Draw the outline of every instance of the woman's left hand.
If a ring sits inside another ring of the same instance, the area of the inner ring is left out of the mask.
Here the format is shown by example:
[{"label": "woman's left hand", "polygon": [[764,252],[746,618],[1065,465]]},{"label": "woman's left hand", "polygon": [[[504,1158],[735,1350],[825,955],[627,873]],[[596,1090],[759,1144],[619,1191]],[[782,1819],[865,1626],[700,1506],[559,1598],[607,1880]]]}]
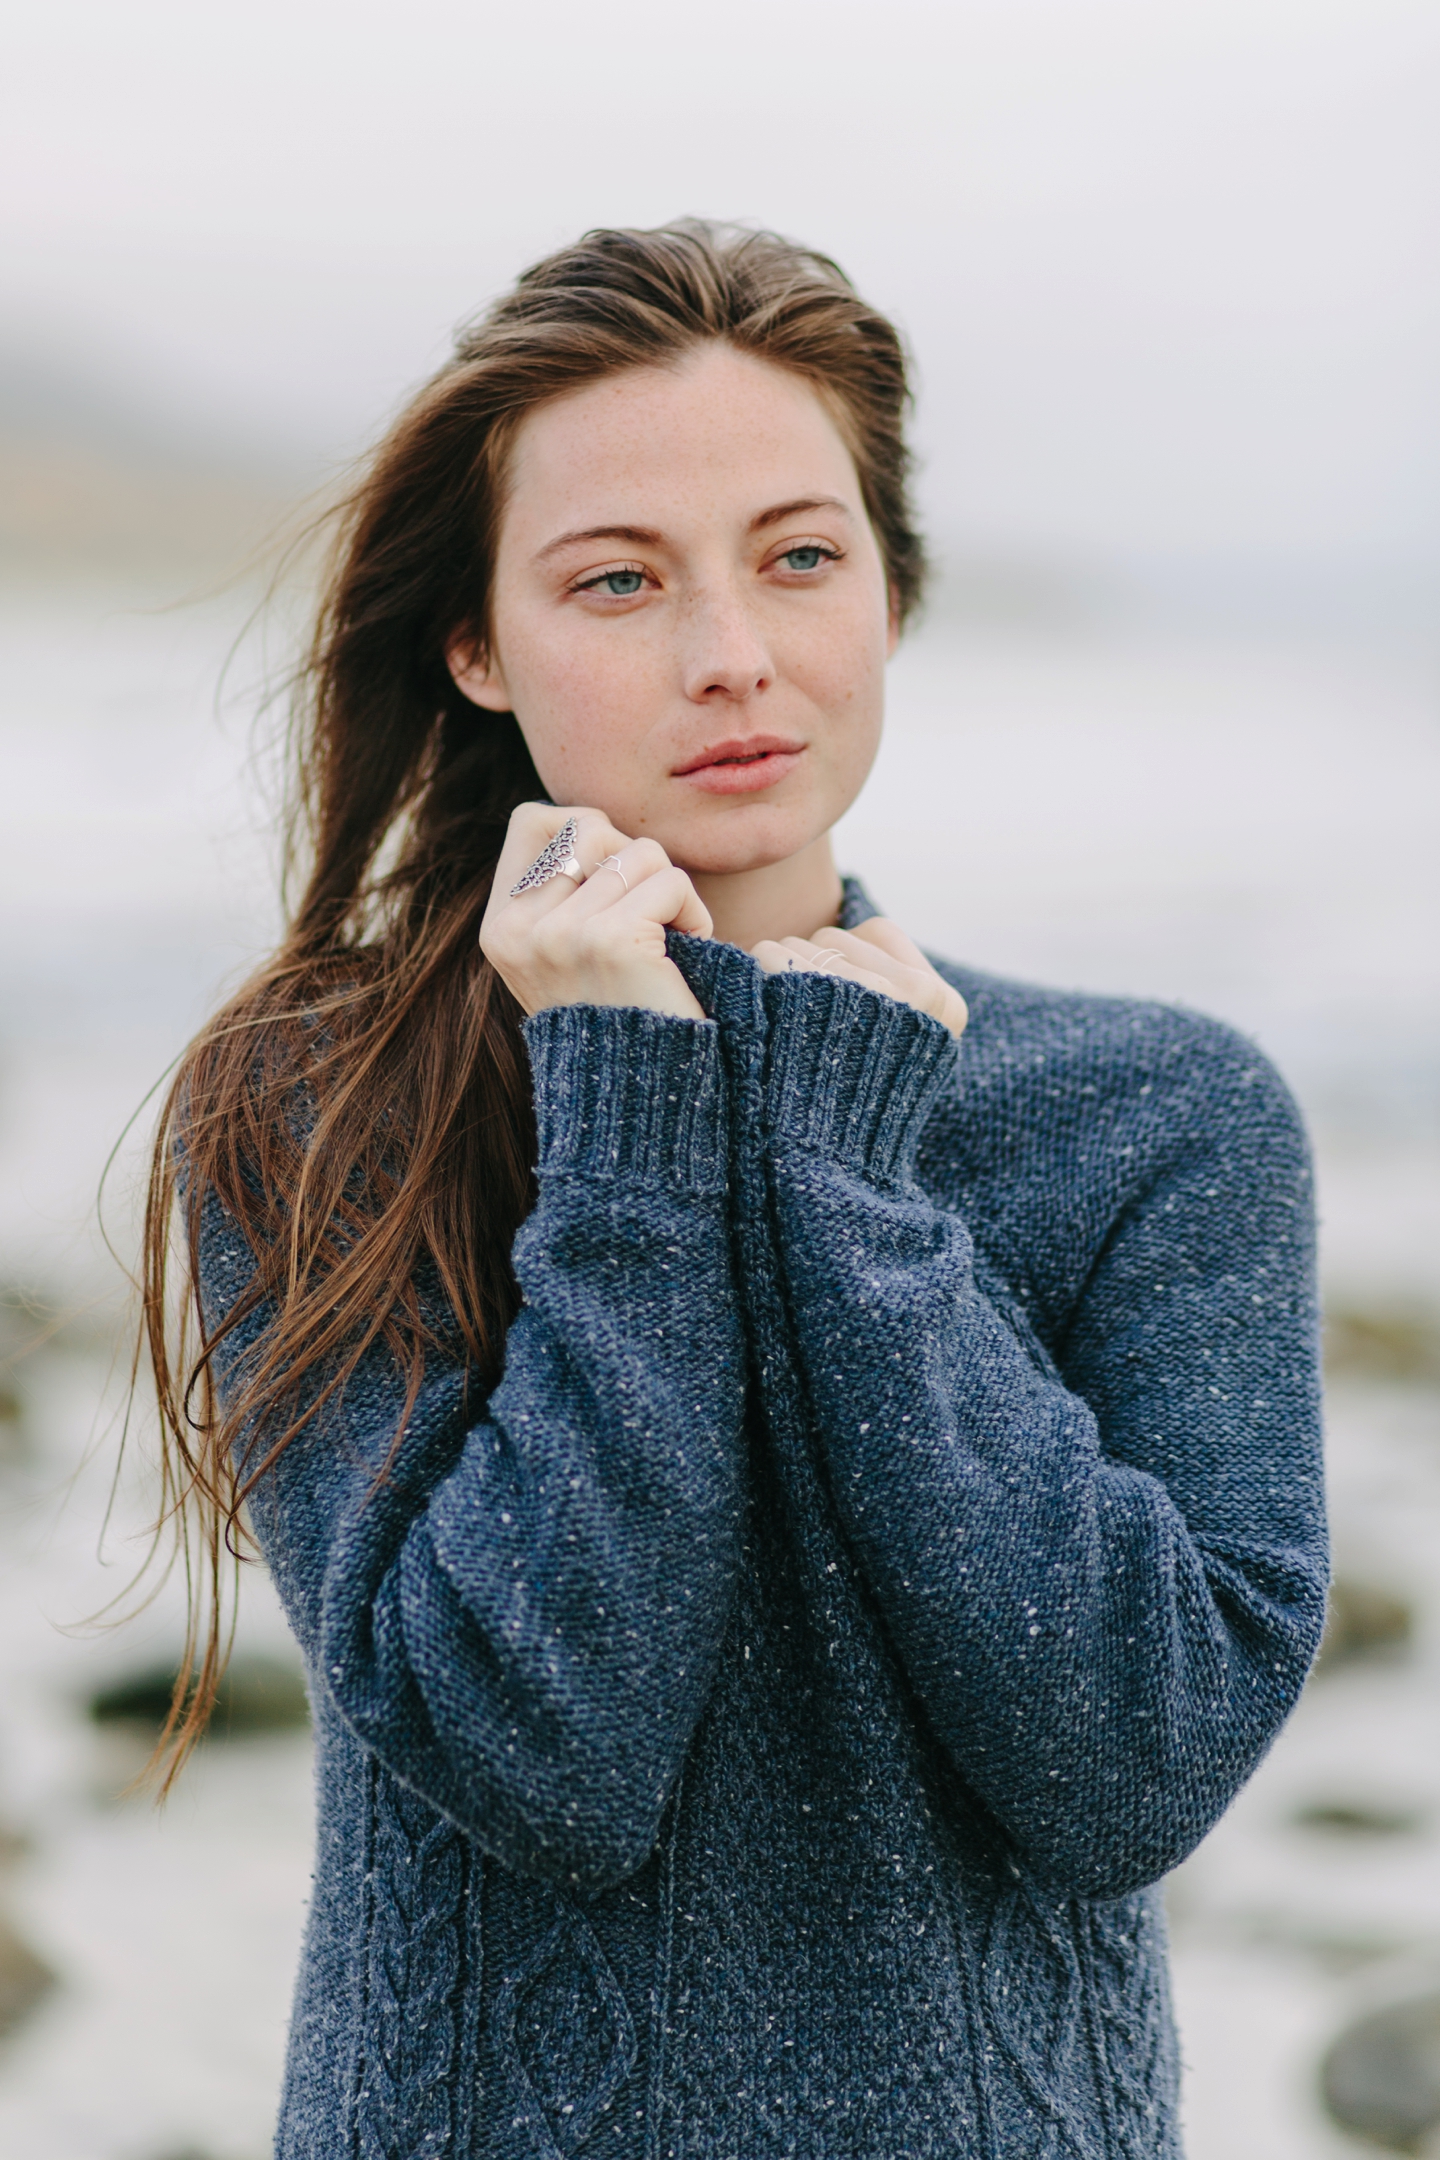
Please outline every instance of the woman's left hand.
[{"label": "woman's left hand", "polygon": [[752,955],[766,973],[797,971],[831,974],[910,1005],[942,1023],[958,1040],[969,1019],[964,999],[938,973],[925,956],[897,925],[883,918],[871,918],[854,931],[824,930],[813,941],[797,937],[759,942]]}]

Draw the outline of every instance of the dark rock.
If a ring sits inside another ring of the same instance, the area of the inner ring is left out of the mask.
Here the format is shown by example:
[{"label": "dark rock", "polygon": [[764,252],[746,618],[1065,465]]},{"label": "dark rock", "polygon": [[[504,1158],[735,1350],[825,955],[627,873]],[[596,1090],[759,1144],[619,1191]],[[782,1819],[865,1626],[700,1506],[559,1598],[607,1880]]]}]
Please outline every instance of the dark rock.
[{"label": "dark rock", "polygon": [[1408,1601],[1393,1592],[1345,1578],[1338,1578],[1331,1587],[1325,1630],[1315,1671],[1324,1673],[1352,1660],[1394,1656],[1408,1648],[1414,1633],[1414,1613]]},{"label": "dark rock", "polygon": [[56,1983],[56,1975],[29,1947],[4,1918],[0,1916],[0,2035],[8,2034],[38,2003]]},{"label": "dark rock", "polygon": [[1426,1828],[1427,1818],[1423,1809],[1391,1807],[1369,1802],[1333,1800],[1312,1803],[1298,1809],[1291,1819],[1297,1827],[1349,1836],[1385,1837],[1416,1834]]},{"label": "dark rock", "polygon": [[0,1367],[0,1467],[13,1467],[23,1463],[27,1454],[25,1425],[22,1399],[17,1388]]},{"label": "dark rock", "polygon": [[168,2150],[162,2155],[156,2156],[156,2160],[212,2160],[210,2153],[202,2148],[189,2146],[179,2150]]},{"label": "dark rock", "polygon": [[1433,1382],[1440,1378],[1440,1315],[1424,1308],[1407,1306],[1381,1310],[1334,1309],[1326,1313],[1324,1338],[1327,1369],[1333,1374],[1385,1380]]},{"label": "dark rock", "polygon": [[[295,1666],[261,1656],[241,1656],[233,1659],[222,1681],[209,1731],[211,1737],[220,1738],[302,1728],[310,1721],[302,1675]],[[90,1714],[97,1723],[144,1728],[149,1735],[158,1734],[169,1712],[177,1674],[174,1668],[153,1669],[103,1689],[90,1699]]]},{"label": "dark rock", "polygon": [[1320,2080],[1323,2099],[1334,2121],[1347,2132],[1392,2152],[1418,2154],[1427,2135],[1440,2125],[1440,1993],[1395,2004],[1361,2018],[1335,2039],[1322,2062]]}]

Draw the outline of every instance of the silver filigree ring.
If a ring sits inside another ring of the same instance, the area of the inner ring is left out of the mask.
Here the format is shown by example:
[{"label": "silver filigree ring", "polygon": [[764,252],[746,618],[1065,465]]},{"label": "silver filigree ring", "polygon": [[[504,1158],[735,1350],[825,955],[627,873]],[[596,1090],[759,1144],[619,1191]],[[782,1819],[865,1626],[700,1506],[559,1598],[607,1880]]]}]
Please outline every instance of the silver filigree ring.
[{"label": "silver filigree ring", "polygon": [[569,876],[579,885],[585,882],[585,873],[576,854],[577,826],[575,819],[569,818],[511,888],[511,898],[540,887],[558,875]]}]

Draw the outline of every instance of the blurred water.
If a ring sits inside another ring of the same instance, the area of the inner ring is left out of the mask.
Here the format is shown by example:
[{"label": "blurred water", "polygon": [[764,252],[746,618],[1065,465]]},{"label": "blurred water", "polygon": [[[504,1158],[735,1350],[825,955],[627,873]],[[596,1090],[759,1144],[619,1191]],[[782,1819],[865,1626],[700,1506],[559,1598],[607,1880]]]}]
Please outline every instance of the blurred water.
[{"label": "blurred water", "polygon": [[[308,1869],[308,1772],[303,1737],[217,1743],[163,1817],[112,1797],[125,1764],[82,1714],[92,1688],[172,1650],[179,1618],[174,1584],[132,1632],[83,1640],[60,1632],[117,1588],[146,1510],[143,1475],[122,1488],[102,1568],[96,1558],[114,1440],[104,1412],[119,1303],[91,1208],[107,1150],[224,984],[261,948],[275,921],[271,848],[250,747],[250,655],[217,705],[217,675],[244,611],[235,597],[166,616],[135,613],[119,590],[0,591],[0,717],[8,781],[0,811],[0,1276],[84,1309],[53,1347],[18,1366],[22,1421],[0,1459],[0,1818],[22,1837],[0,1900],[60,1982],[0,2050],[0,2152],[59,2160],[161,2160],[184,2151],[248,2160],[265,2150]],[[1380,1317],[1440,1307],[1440,850],[1434,845],[1440,757],[1435,656],[1421,647],[968,625],[939,613],[895,664],[892,729],[870,788],[844,825],[842,854],[886,908],[934,948],[1002,973],[1186,1000],[1241,1024],[1277,1058],[1305,1103],[1319,1143],[1327,1283],[1335,1303]],[[1314,2089],[1319,2051],[1352,2007],[1440,1951],[1440,1760],[1434,1738],[1440,1623],[1431,1588],[1440,1558],[1440,1434],[1432,1385],[1404,1374],[1345,1380],[1335,1399],[1338,1548],[1345,1567],[1406,1597],[1419,1617],[1409,1662],[1347,1668],[1315,1683],[1271,1762],[1176,1885],[1177,1982],[1191,2070],[1192,2160],[1295,2160],[1353,2150],[1322,2122]],[[1353,1836],[1296,1824],[1297,1811],[1352,1803],[1407,1827]],[[109,1220],[123,1249],[140,1146],[130,1143],[114,1176]],[[247,1584],[247,1641],[275,1646],[280,1624],[261,1580]]]}]

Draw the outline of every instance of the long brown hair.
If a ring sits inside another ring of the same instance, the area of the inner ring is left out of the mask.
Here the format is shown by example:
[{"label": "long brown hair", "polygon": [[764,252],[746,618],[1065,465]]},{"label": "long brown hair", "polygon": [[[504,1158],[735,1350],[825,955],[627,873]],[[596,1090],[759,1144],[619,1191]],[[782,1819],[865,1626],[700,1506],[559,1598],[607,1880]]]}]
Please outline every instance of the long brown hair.
[{"label": "long brown hair", "polygon": [[[226,1654],[225,1581],[243,1542],[242,1507],[254,1483],[378,1340],[394,1355],[408,1385],[396,1445],[431,1348],[465,1360],[481,1392],[496,1378],[517,1295],[509,1258],[514,1233],[532,1203],[533,1120],[518,1007],[478,949],[477,933],[510,812],[543,792],[514,716],[479,712],[453,684],[445,654],[458,637],[483,646],[508,447],[523,416],[539,403],[626,368],[671,364],[702,341],[719,340],[803,376],[827,402],[850,447],[901,620],[918,600],[925,564],[907,500],[907,371],[901,339],[826,257],[767,233],[685,221],[653,230],[598,230],[541,262],[458,339],[454,355],[394,423],[339,511],[313,639],[294,683],[291,832],[307,873],[282,944],[187,1049],[159,1123],[150,1178],[143,1260],[144,1340],[157,1384],[162,1430],[163,1514],[180,1537],[192,1599],[182,1670],[156,1760],[166,1789],[211,1710]],[[192,1264],[207,1194],[237,1221],[256,1260],[251,1286],[223,1319],[200,1311]],[[221,1391],[215,1355],[243,1322],[247,1340]],[[177,1256],[184,1295],[169,1294]]]}]

